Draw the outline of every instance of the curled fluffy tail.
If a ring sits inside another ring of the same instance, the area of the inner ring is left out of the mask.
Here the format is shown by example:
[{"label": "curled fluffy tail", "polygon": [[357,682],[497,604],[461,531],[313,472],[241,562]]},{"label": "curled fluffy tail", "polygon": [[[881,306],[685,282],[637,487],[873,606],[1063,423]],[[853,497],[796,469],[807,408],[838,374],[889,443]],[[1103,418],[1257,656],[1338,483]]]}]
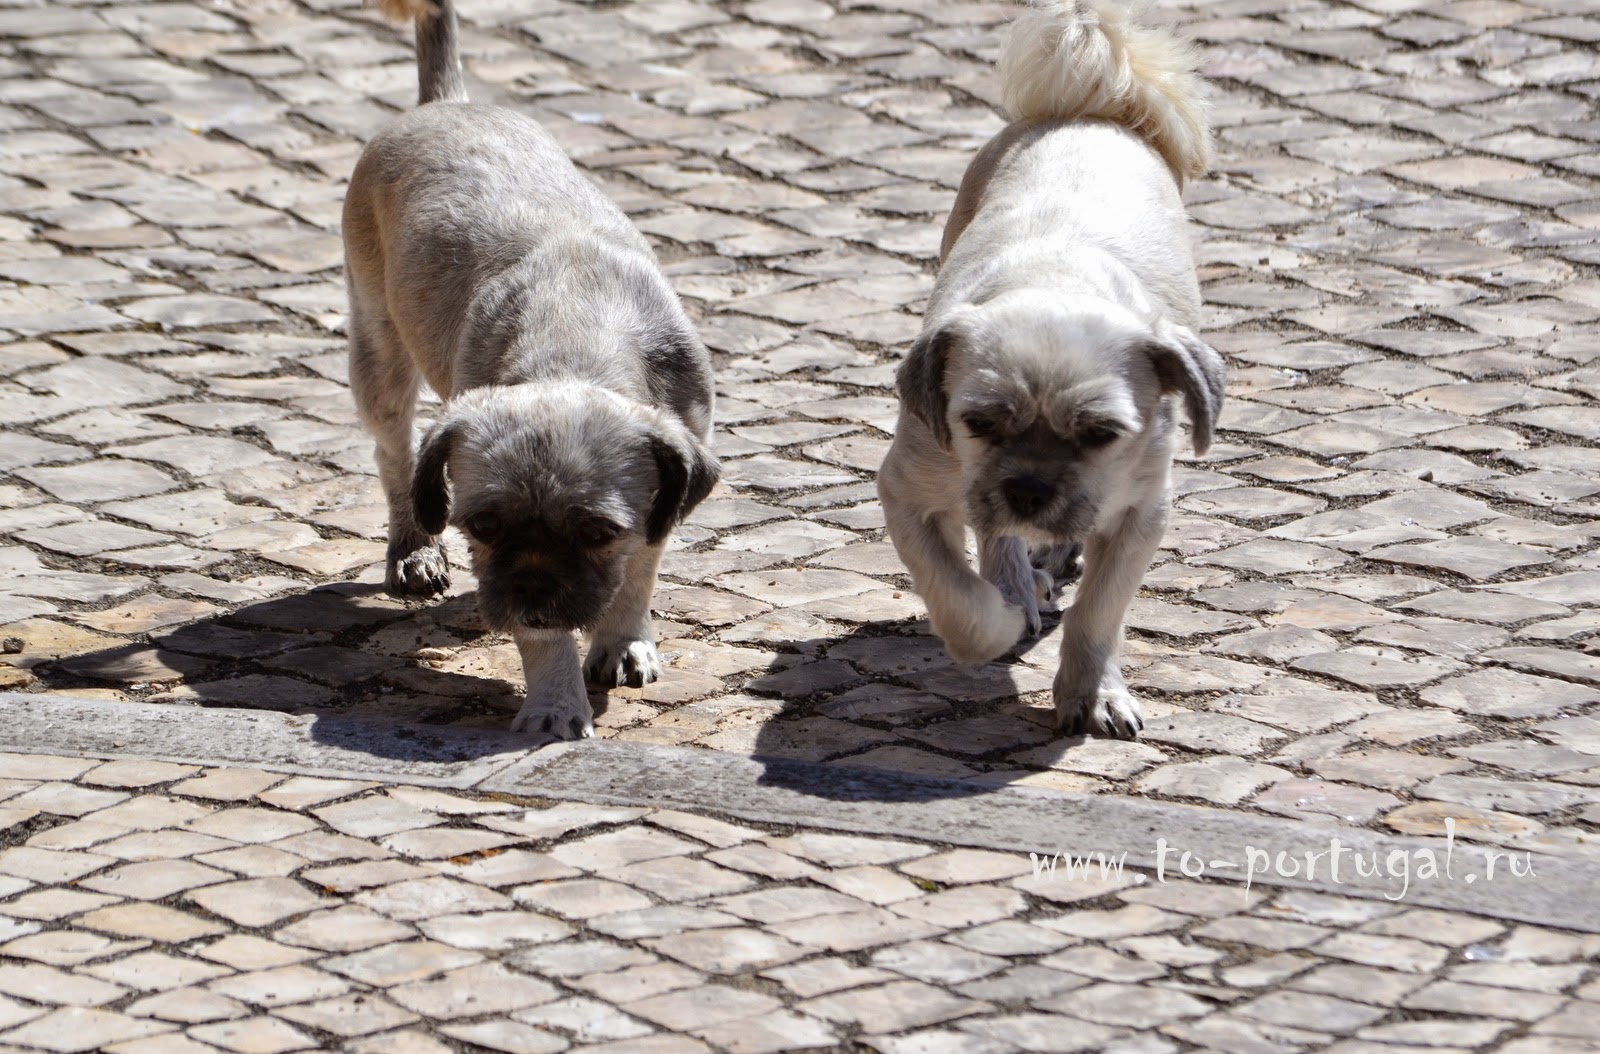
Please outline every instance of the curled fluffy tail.
[{"label": "curled fluffy tail", "polygon": [[1017,120],[1105,119],[1142,136],[1166,161],[1179,183],[1203,175],[1211,161],[1211,137],[1191,46],[1171,31],[1144,23],[1138,18],[1145,4],[1127,0],[1034,0],[1013,24],[999,60],[1005,109]]},{"label": "curled fluffy tail", "polygon": [[462,74],[457,37],[457,21],[452,0],[378,0],[378,5],[385,16],[396,21],[415,21],[420,104],[441,100],[463,101],[467,98]]}]

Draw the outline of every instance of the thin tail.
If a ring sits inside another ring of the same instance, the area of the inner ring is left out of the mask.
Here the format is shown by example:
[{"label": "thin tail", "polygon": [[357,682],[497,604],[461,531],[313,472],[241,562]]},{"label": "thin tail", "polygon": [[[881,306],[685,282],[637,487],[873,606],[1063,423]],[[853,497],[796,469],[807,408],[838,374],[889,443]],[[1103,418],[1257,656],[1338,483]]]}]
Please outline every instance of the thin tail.
[{"label": "thin tail", "polygon": [[1211,136],[1192,46],[1169,30],[1140,21],[1144,2],[1121,0],[1034,0],[1012,25],[999,61],[1005,109],[1017,120],[1051,120],[1104,119],[1122,126],[1144,138],[1165,160],[1179,184],[1204,174],[1211,162]]},{"label": "thin tail", "polygon": [[467,97],[460,62],[456,16],[452,0],[377,0],[384,15],[395,21],[415,20],[420,105],[435,101],[466,101]]}]

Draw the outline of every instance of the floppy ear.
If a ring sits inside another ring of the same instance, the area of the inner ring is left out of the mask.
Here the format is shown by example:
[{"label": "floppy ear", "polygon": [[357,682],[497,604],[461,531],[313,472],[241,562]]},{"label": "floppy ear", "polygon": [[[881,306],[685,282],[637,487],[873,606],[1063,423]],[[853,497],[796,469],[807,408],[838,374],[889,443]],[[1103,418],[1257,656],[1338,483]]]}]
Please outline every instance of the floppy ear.
[{"label": "floppy ear", "polygon": [[655,433],[650,440],[651,450],[658,469],[658,487],[646,525],[646,541],[652,545],[660,543],[674,525],[691,512],[710,492],[720,477],[720,469],[716,458],[684,429],[673,429],[678,435]]},{"label": "floppy ear", "polygon": [[1224,398],[1226,367],[1222,357],[1188,328],[1162,321],[1156,327],[1154,340],[1148,350],[1163,392],[1181,392],[1191,421],[1194,450],[1198,457],[1210,448],[1215,424]]},{"label": "floppy ear", "polygon": [[450,500],[446,482],[446,465],[460,428],[453,421],[436,425],[425,437],[418,452],[412,487],[413,508],[418,524],[430,535],[439,535],[446,526],[450,504]]},{"label": "floppy ear", "polygon": [[928,333],[922,334],[913,345],[897,372],[897,388],[903,404],[913,415],[926,424],[941,447],[949,450],[952,439],[947,419],[948,399],[943,386],[949,348],[956,338],[952,327],[945,326]]}]

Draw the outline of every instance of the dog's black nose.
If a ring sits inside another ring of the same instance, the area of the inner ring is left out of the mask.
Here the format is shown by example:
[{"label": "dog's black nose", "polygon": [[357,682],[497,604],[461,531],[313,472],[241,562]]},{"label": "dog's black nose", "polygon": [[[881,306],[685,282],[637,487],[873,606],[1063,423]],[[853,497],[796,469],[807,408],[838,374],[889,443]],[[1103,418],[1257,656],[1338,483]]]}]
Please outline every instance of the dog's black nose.
[{"label": "dog's black nose", "polygon": [[518,578],[518,584],[522,592],[533,597],[545,597],[555,591],[557,584],[556,576],[548,571],[538,570],[524,571]]},{"label": "dog's black nose", "polygon": [[1049,502],[1054,495],[1054,488],[1048,483],[1035,476],[1013,476],[1001,482],[1001,490],[1007,503],[1013,512],[1020,516],[1027,517],[1037,512]]}]

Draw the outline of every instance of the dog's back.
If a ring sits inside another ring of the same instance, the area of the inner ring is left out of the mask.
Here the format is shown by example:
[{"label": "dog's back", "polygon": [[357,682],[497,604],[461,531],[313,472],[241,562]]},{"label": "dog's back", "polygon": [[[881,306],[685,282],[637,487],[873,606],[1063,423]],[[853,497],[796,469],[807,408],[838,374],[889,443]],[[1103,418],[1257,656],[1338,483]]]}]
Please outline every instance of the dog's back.
[{"label": "dog's back", "polygon": [[1063,280],[1085,292],[1096,290],[1120,302],[1154,296],[1152,307],[1191,325],[1199,303],[1185,231],[1187,221],[1177,192],[1185,180],[1203,174],[1210,162],[1211,138],[1191,48],[1173,33],[1143,23],[1117,0],[1040,0],[1014,21],[998,62],[1005,106],[1013,121],[980,150],[966,172],[943,236],[941,273],[930,314],[941,304],[979,296],[986,283],[1014,281],[994,274],[997,269],[1027,270],[1043,285]]},{"label": "dog's back", "polygon": [[[643,237],[622,212],[572,165],[562,148],[535,120],[507,108],[468,102],[463,85],[452,0],[380,0],[386,16],[416,19],[420,105],[392,120],[370,139],[351,177],[343,216],[353,326],[380,317],[432,388],[444,398],[488,382],[518,360],[517,375],[582,374],[647,402],[671,407],[703,434],[710,397],[707,357]],[[620,344],[650,338],[683,350],[684,362],[665,365],[691,372],[695,383],[671,386],[651,383],[636,356],[619,353]],[[460,354],[463,343],[476,347],[472,355]]]}]

